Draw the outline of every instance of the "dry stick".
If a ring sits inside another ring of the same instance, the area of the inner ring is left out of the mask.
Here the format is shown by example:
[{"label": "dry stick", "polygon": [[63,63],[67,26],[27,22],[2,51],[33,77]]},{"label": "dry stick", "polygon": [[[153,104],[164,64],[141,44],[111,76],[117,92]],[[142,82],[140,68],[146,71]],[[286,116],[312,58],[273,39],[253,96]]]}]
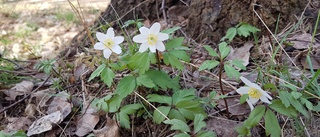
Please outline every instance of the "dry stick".
[{"label": "dry stick", "polygon": [[[220,61],[219,76],[219,81],[220,89],[223,95],[225,95],[223,88],[222,82],[221,78],[222,80],[221,76],[222,78],[222,70],[224,65],[223,60],[222,56],[221,58],[220,56],[221,61]],[[226,98],[223,98],[226,108],[226,112],[228,119],[229,117],[229,111],[227,102]]]},{"label": "dry stick", "polygon": [[158,50],[156,48],[156,55],[158,66],[159,72],[161,70],[160,59]]},{"label": "dry stick", "polygon": [[0,109],[0,114],[7,110],[8,109],[20,103],[32,95],[30,94],[33,93],[43,86],[48,80],[51,76],[50,74],[42,84],[32,91],[31,92],[31,93],[26,96],[18,101],[12,104],[7,107],[6,107],[1,110]]},{"label": "dry stick", "polygon": [[160,10],[162,10],[164,19],[166,23],[167,24],[168,24],[167,19],[166,13],[165,10],[165,0],[162,0],[162,2]]}]

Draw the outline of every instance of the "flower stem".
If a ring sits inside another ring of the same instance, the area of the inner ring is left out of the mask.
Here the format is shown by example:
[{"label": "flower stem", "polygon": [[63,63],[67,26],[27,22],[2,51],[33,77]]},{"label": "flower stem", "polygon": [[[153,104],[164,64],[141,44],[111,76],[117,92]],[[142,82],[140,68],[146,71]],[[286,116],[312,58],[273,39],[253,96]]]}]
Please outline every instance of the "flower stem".
[{"label": "flower stem", "polygon": [[160,58],[158,50],[156,48],[156,55],[158,66],[159,72],[161,69],[160,62]]},{"label": "flower stem", "polygon": [[[219,77],[219,81],[220,89],[223,95],[225,95],[223,88],[222,81],[222,72],[224,65],[223,59],[221,59],[220,62]],[[226,108],[227,116],[229,119],[229,113],[228,106],[226,98],[222,98],[224,99],[224,101]]]}]

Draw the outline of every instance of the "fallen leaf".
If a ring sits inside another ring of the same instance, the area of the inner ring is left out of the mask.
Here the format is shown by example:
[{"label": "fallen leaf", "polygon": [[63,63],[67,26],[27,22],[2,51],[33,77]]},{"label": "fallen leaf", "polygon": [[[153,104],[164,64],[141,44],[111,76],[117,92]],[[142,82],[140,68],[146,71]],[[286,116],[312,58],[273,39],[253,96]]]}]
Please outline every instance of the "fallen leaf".
[{"label": "fallen leaf", "polygon": [[48,89],[38,91],[34,93],[32,93],[31,98],[34,98],[35,96],[37,104],[41,107],[45,107],[47,102],[48,102],[51,97],[51,93],[52,95],[55,91],[56,90],[52,88],[48,88]]},{"label": "fallen leaf", "polygon": [[10,133],[20,130],[27,130],[28,128],[32,123],[32,121],[26,117],[9,117],[7,118],[9,122],[9,123],[6,128],[5,131],[6,133]]},{"label": "fallen leaf", "polygon": [[79,80],[84,73],[89,70],[86,65],[86,64],[83,63],[74,68],[74,74],[73,74],[75,78],[75,80]]},{"label": "fallen leaf", "polygon": [[241,61],[243,61],[243,65],[246,66],[249,64],[250,50],[253,46],[253,43],[251,42],[246,42],[243,46],[239,48],[231,49],[231,51],[229,55],[227,56],[226,60],[232,60],[237,59]]},{"label": "fallen leaf", "polygon": [[62,115],[60,111],[57,111],[48,115],[44,116],[41,118],[33,122],[31,126],[30,126],[28,130],[27,135],[28,136],[39,134],[50,130],[52,129],[53,125],[55,125],[59,124],[62,120]]},{"label": "fallen leaf", "polygon": [[34,85],[32,82],[28,81],[23,81],[17,84],[9,90],[3,92],[9,97],[6,97],[6,100],[15,100],[16,96],[23,95],[31,93],[32,89],[33,89]]},{"label": "fallen leaf", "polygon": [[104,127],[100,129],[96,130],[93,131],[94,135],[97,137],[120,137],[119,130],[119,128],[115,120],[111,119],[107,116],[105,117],[107,117],[107,121]]},{"label": "fallen leaf", "polygon": [[237,137],[238,135],[238,134],[235,130],[236,127],[241,125],[242,124],[237,121],[235,121],[218,117],[213,117],[207,122],[207,126],[206,126],[209,131],[215,131],[217,135],[217,136],[224,137]]},{"label": "fallen leaf", "polygon": [[72,108],[73,107],[71,103],[68,102],[69,95],[65,92],[61,92],[57,94],[56,94],[52,101],[51,102],[48,106],[48,108],[47,113],[49,114],[54,112],[59,111],[61,112],[62,116],[63,119],[67,117],[70,113]]},{"label": "fallen leaf", "polygon": [[25,109],[25,113],[28,118],[34,118],[37,111],[36,110],[36,105],[35,104],[31,104],[31,103],[27,105]]},{"label": "fallen leaf", "polygon": [[85,113],[83,112],[84,114],[79,116],[79,119],[76,124],[77,129],[76,131],[76,135],[79,136],[84,136],[90,132],[94,130],[94,128],[99,121],[99,116],[96,109],[92,108],[90,104],[88,109],[87,110],[85,106],[84,109]]}]

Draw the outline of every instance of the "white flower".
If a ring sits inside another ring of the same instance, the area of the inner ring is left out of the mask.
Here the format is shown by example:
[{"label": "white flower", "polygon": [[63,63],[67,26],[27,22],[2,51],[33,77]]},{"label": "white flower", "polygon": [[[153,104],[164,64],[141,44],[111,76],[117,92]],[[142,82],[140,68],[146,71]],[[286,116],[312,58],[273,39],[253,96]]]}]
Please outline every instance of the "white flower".
[{"label": "white flower", "polygon": [[169,37],[169,35],[164,33],[161,33],[160,30],[160,23],[157,22],[153,24],[150,29],[149,29],[145,27],[141,27],[139,30],[141,34],[138,35],[133,37],[133,41],[137,43],[142,43],[140,47],[139,52],[143,52],[147,50],[149,48],[151,52],[155,52],[156,50],[156,49],[162,52],[163,51],[165,50],[165,46],[162,41],[167,40]]},{"label": "white flower", "polygon": [[242,94],[248,94],[249,96],[250,97],[246,100],[249,105],[251,110],[253,110],[253,105],[257,103],[259,99],[264,102],[270,104],[272,103],[269,100],[269,99],[272,100],[272,97],[265,91],[261,89],[261,87],[256,84],[251,82],[247,79],[241,76],[240,79],[249,87],[242,87],[236,90],[237,93]]},{"label": "white flower", "polygon": [[112,53],[113,52],[117,54],[119,54],[123,51],[121,51],[121,47],[118,45],[124,41],[124,37],[120,36],[114,36],[115,34],[113,28],[110,27],[107,31],[106,35],[100,32],[98,32],[97,31],[96,36],[99,41],[99,42],[94,45],[94,49],[101,50],[103,50],[103,54],[106,59],[108,59]]}]

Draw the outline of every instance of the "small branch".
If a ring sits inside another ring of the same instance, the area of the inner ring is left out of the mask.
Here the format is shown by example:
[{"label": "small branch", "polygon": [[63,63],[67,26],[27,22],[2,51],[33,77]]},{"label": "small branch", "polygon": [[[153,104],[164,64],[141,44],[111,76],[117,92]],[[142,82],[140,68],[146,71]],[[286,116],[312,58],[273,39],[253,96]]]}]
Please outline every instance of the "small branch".
[{"label": "small branch", "polygon": [[[222,77],[221,79],[222,76],[223,65],[224,66],[223,60],[224,59],[220,58],[221,59],[220,63],[219,76],[219,81],[220,89],[223,95],[225,95],[223,88],[222,81]],[[226,108],[227,116],[229,119],[229,111],[227,102],[226,98],[223,98]]]},{"label": "small branch", "polygon": [[166,23],[167,24],[168,24],[167,19],[165,8],[165,0],[162,0],[162,2],[160,10],[162,10],[164,19]]}]

